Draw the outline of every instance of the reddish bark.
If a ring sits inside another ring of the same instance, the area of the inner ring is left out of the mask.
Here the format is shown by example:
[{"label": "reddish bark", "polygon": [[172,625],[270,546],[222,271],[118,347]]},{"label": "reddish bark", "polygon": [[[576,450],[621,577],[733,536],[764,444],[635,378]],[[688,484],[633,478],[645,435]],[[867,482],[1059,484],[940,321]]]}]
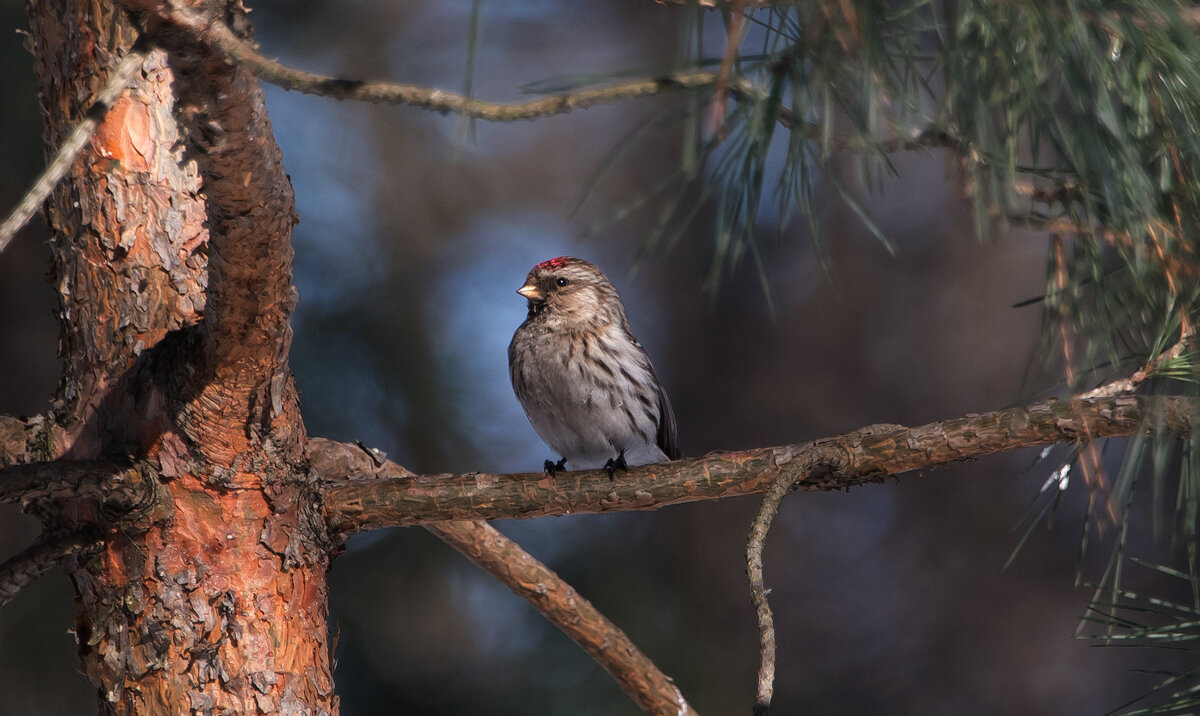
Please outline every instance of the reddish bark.
[{"label": "reddish bark", "polygon": [[431,532],[495,577],[516,594],[522,596],[594,658],[614,679],[645,713],[657,716],[698,716],[674,682],[631,642],[627,635],[552,571],[490,525],[482,521],[449,521],[426,526]]},{"label": "reddish bark", "polygon": [[[77,592],[76,628],[84,670],[97,686],[106,713],[336,713],[328,653],[325,573],[333,547],[326,522],[340,534],[392,524],[649,508],[691,500],[760,492],[783,475],[796,474],[804,489],[838,489],[909,470],[1022,446],[1137,432],[1152,420],[1168,432],[1188,432],[1194,402],[1161,398],[1153,415],[1145,399],[1129,397],[1009,410],[910,429],[885,425],[813,444],[745,451],[635,469],[613,481],[598,471],[561,477],[472,475],[413,476],[363,451],[322,441],[307,442],[289,369],[293,199],[256,80],[201,43],[213,27],[190,27],[198,15],[151,0],[123,0],[159,41],[46,207],[53,231],[54,279],[60,293],[64,374],[50,420],[0,419],[0,464],[24,464],[0,492],[4,502],[24,498],[46,525],[47,541],[31,563],[5,567],[21,579],[73,544],[79,527],[102,530],[102,549],[81,553],[68,568]],[[56,145],[84,112],[116,62],[139,37],[134,20],[104,1],[26,0],[49,145]],[[538,593],[540,568],[474,522],[434,529],[549,613],[574,596],[565,585],[557,600]],[[578,622],[580,642],[604,649],[600,622],[589,617]],[[240,3],[230,2],[222,18],[244,36],[248,28]],[[665,680],[648,685],[662,703],[678,705]],[[369,483],[318,484],[319,477],[377,477]],[[625,675],[631,682],[650,672],[644,665]]]},{"label": "reddish bark", "polygon": [[[106,529],[104,551],[76,560],[68,570],[78,594],[76,627],[84,670],[98,687],[106,713],[172,713],[335,712],[327,644],[325,582],[329,545],[302,459],[304,431],[287,363],[292,305],[290,230],[296,219],[290,191],[256,80],[196,45],[166,33],[105,119],[80,159],[49,201],[55,282],[61,295],[61,349],[66,365],[44,454],[25,454],[15,461],[129,454],[148,475],[152,508],[110,514],[83,495],[67,496],[42,511],[51,535],[96,521]],[[109,3],[29,0],[30,35],[47,127],[47,144],[54,147],[87,109],[108,73],[139,35],[127,12]],[[12,439],[30,438],[31,427],[9,424]]]},{"label": "reddish bark", "polygon": [[[66,363],[55,412],[57,452],[66,457],[89,458],[106,449],[145,448],[153,440],[165,406],[140,387],[139,358],[171,331],[197,323],[204,307],[206,220],[200,177],[194,164],[181,162],[171,90],[172,75],[163,52],[150,53],[131,85],[99,127],[89,147],[48,202],[47,213],[53,231],[54,279],[61,298],[60,351]],[[127,52],[137,35],[120,11],[109,5],[35,0],[29,1],[30,37],[50,147],[56,146],[88,108],[122,53]]]}]

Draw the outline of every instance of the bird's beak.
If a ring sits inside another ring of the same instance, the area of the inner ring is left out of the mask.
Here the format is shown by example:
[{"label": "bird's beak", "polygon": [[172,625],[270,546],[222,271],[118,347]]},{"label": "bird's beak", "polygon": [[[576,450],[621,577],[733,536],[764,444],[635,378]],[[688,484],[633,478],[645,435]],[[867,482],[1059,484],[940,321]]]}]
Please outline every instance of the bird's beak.
[{"label": "bird's beak", "polygon": [[520,288],[516,292],[530,301],[537,301],[542,299],[543,295],[533,283],[527,283]]}]

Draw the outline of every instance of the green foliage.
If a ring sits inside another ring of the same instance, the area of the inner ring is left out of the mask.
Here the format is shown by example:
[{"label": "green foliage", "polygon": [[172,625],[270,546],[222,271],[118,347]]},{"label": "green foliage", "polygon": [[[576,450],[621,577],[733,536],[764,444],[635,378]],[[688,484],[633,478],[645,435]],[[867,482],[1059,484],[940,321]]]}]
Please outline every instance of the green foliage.
[{"label": "green foliage", "polygon": [[[1084,620],[1084,626],[1098,630],[1084,636],[1108,645],[1131,645],[1173,649],[1200,641],[1200,603],[1188,604],[1130,591],[1117,591],[1111,601],[1101,598],[1093,601]],[[1125,716],[1140,716],[1146,714],[1191,714],[1200,706],[1200,667],[1176,674],[1160,674],[1160,679],[1151,692],[1118,711]],[[1139,565],[1154,570],[1169,583],[1189,589],[1195,594],[1196,575],[1183,573],[1169,567],[1137,561]],[[1149,705],[1136,706],[1146,701]]]},{"label": "green foliage", "polygon": [[[872,222],[836,169],[833,159],[847,149],[857,150],[859,175],[868,180],[879,171],[892,171],[885,152],[900,138],[906,141],[930,122],[920,109],[934,93],[928,81],[935,64],[920,51],[923,36],[933,30],[927,1],[905,5],[870,2],[855,4],[853,17],[843,16],[817,4],[805,3],[760,10],[749,15],[746,44],[754,44],[754,54],[739,54],[728,63],[729,79],[719,82],[715,94],[692,101],[683,151],[685,170],[646,245],[649,250],[671,245],[705,207],[714,215],[714,257],[707,287],[716,291],[725,271],[749,257],[759,269],[769,299],[759,235],[762,226],[771,226],[781,236],[799,214],[818,248],[822,246],[820,206],[826,189],[840,198],[891,251],[884,232]],[[705,15],[697,10],[685,50],[687,66],[717,70],[727,63],[724,57],[704,57]],[[728,32],[732,17],[723,15]]]},{"label": "green foliage", "polygon": [[[713,262],[707,286],[715,290],[728,269],[749,258],[758,268],[769,301],[763,228],[791,234],[800,215],[817,246],[823,247],[821,201],[836,195],[891,249],[840,174],[849,165],[867,188],[875,175],[895,171],[887,157],[897,151],[947,149],[959,164],[980,237],[1001,226],[1049,234],[1043,313],[1042,364],[1066,377],[1062,392],[1072,396],[1129,377],[1120,389],[1200,396],[1200,366],[1192,337],[1200,303],[1200,264],[1195,248],[1200,230],[1200,125],[1200,16],[1167,0],[1024,2],[912,0],[827,0],[766,6],[748,3],[735,57],[725,57],[703,25],[712,14],[694,5],[676,71],[728,71],[707,94],[690,95],[679,109],[658,113],[622,141],[621,152],[664,124],[682,119],[679,168],[614,213],[614,221],[644,207],[656,207],[657,221],[643,251],[669,250],[701,217],[713,219]],[[1052,519],[1068,488],[1087,491],[1089,508],[1082,532],[1080,562],[1100,545],[1111,549],[1089,607],[1087,625],[1103,624],[1102,643],[1149,643],[1193,649],[1199,640],[1200,434],[1181,440],[1150,419],[1142,435],[1126,441],[1077,446],[1034,499],[1017,544],[1018,551],[1038,524]],[[1135,537],[1168,535],[1168,551],[1186,566],[1155,568],[1190,591],[1191,607],[1129,591],[1126,582]],[[1164,678],[1154,705],[1131,713],[1194,711],[1200,700],[1199,671]],[[735,6],[720,4],[725,36],[733,34]],[[1153,628],[1129,619],[1129,613],[1155,617]]]},{"label": "green foliage", "polygon": [[[1123,389],[1200,396],[1193,330],[1198,316],[1200,267],[1195,248],[1200,230],[1200,41],[1195,14],[1165,0],[1038,3],[844,0],[752,8],[746,40],[715,95],[692,100],[680,172],[658,191],[669,194],[651,250],[692,222],[700,205],[711,205],[715,220],[712,288],[726,269],[749,257],[765,272],[759,233],[772,217],[780,234],[801,214],[819,247],[822,191],[832,190],[886,243],[839,176],[846,159],[855,160],[866,185],[878,171],[892,171],[890,152],[945,147],[958,160],[981,237],[1001,226],[1052,233],[1048,247],[1042,354],[1045,365],[1065,375],[1064,393],[1077,394],[1130,377]],[[1102,643],[1149,643],[1194,649],[1200,635],[1200,582],[1197,565],[1200,522],[1200,435],[1181,440],[1150,419],[1143,434],[1129,441],[1076,449],[1036,496],[1017,549],[1036,525],[1053,516],[1068,486],[1088,492],[1088,518],[1082,530],[1081,555],[1102,545],[1111,550],[1088,612],[1089,624],[1103,624]],[[1157,567],[1158,573],[1182,582],[1192,607],[1130,591],[1125,586],[1135,540],[1167,535],[1167,550],[1184,568]],[[1200,671],[1165,677],[1152,705],[1131,713],[1194,711],[1200,703]],[[688,42],[690,67],[721,67],[722,57],[705,55],[703,41]],[[1155,617],[1151,628],[1128,618],[1130,612]],[[693,38],[702,37],[702,12],[697,10]],[[726,30],[734,26],[725,6]]]},{"label": "green foliage", "polygon": [[[682,152],[677,169],[614,213],[614,220],[649,206],[659,213],[644,252],[667,251],[700,219],[713,220],[713,262],[707,286],[715,290],[730,268],[748,259],[758,266],[767,299],[765,229],[794,234],[798,215],[819,249],[826,244],[821,225],[823,200],[837,196],[888,246],[885,229],[874,225],[841,172],[852,166],[861,186],[894,169],[888,157],[895,152],[945,150],[958,162],[981,238],[1000,226],[1048,235],[1041,355],[1045,367],[1065,377],[1060,393],[1073,396],[1098,388],[1200,396],[1200,362],[1192,336],[1200,311],[1200,61],[1200,13],[1169,0],[1073,0],[1045,3],[980,0],[821,0],[777,5],[720,3],[720,17],[739,54],[728,57],[703,24],[715,15],[693,4],[676,71],[710,70],[724,73],[708,92],[690,95],[675,109],[657,113],[620,142],[621,153],[668,122],[681,121]],[[1087,492],[1089,506],[1080,553],[1111,548],[1088,613],[1088,624],[1104,624],[1101,641],[1195,647],[1200,610],[1200,434],[1181,439],[1150,418],[1142,435],[1126,441],[1077,445],[1036,497],[1017,543],[1018,550],[1039,523],[1052,519],[1068,488]],[[1155,567],[1190,591],[1191,608],[1125,588],[1135,537],[1167,536],[1167,549],[1184,567]],[[1200,706],[1199,671],[1165,678],[1154,710],[1177,714]],[[1156,617],[1154,628],[1129,619],[1127,612]],[[747,22],[733,22],[740,7]]]},{"label": "green foliage", "polygon": [[[1083,232],[1090,255],[1076,273],[1106,274],[1121,263],[1135,284],[1154,291],[1168,266],[1181,273],[1176,283],[1199,273],[1192,248],[1200,219],[1200,139],[1195,131],[1200,100],[1200,40],[1171,1],[1028,3],[848,0],[840,2],[750,5],[737,56],[727,59],[705,28],[713,13],[694,6],[675,71],[727,69],[728,76],[706,95],[691,95],[686,104],[680,170],[631,203],[630,210],[661,198],[659,230],[648,239],[649,250],[665,247],[706,208],[714,217],[714,287],[724,267],[760,254],[755,240],[764,225],[782,231],[800,214],[820,244],[820,191],[831,188],[870,224],[837,170],[852,161],[868,186],[877,172],[893,172],[888,153],[943,147],[952,151],[961,164],[981,235],[997,223]],[[597,78],[575,78],[531,89],[542,91],[570,89]],[[730,31],[733,9],[722,4],[726,34]]]}]

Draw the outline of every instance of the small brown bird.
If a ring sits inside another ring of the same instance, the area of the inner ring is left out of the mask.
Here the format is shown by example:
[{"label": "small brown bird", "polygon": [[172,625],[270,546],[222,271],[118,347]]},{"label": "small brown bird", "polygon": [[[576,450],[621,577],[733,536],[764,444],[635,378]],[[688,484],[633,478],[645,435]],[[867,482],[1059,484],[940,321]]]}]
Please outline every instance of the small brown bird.
[{"label": "small brown bird", "polygon": [[551,475],[570,464],[572,469],[607,469],[611,478],[615,469],[679,458],[674,412],[644,349],[632,334],[620,297],[608,278],[593,264],[577,258],[557,257],[535,265],[517,292],[528,300],[528,317],[515,332],[508,351],[510,375],[515,393],[536,433],[562,458],[556,463],[546,459],[544,469]]}]

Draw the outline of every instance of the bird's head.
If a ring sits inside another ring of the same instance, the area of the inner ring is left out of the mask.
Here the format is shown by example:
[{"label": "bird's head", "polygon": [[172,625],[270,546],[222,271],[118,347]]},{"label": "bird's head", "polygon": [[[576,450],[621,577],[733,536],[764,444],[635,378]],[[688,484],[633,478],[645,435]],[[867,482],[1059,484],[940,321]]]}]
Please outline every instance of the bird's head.
[{"label": "bird's head", "polygon": [[516,291],[528,300],[530,315],[538,315],[544,311],[564,318],[571,317],[584,320],[598,320],[606,322],[623,315],[616,290],[604,274],[594,265],[584,260],[568,257],[557,257],[537,264],[529,273],[523,286]]}]

